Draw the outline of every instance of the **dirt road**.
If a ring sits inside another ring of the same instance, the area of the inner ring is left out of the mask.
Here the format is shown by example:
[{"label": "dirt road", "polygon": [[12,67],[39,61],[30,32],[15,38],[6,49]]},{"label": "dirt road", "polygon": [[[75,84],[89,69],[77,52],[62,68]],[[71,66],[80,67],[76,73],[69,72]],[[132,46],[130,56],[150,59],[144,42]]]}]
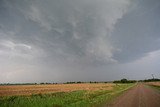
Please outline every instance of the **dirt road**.
[{"label": "dirt road", "polygon": [[111,104],[106,107],[160,107],[160,93],[157,93],[159,92],[149,87],[144,85],[145,84],[139,84],[130,90],[126,92],[115,100],[115,101]]}]

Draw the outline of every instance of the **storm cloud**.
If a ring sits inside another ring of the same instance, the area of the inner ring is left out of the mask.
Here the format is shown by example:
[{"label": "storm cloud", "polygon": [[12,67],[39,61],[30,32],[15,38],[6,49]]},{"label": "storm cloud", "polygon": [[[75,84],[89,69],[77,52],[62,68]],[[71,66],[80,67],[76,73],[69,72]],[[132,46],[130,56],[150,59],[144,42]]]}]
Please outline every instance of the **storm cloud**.
[{"label": "storm cloud", "polygon": [[124,78],[135,79],[142,79],[149,78],[151,74],[155,74],[155,76],[160,77],[160,74],[158,66],[159,64],[158,59],[160,59],[160,23],[160,4],[159,0],[80,0],[13,0],[15,1],[8,0],[1,0],[0,3],[0,75],[0,82],[54,82],[77,81],[107,81]]}]

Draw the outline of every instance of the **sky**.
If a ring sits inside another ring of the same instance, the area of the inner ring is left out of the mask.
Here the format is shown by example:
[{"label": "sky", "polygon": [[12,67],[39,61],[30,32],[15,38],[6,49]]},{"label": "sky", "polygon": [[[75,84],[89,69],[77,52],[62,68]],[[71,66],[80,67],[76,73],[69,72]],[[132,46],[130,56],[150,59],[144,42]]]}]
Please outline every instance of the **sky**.
[{"label": "sky", "polygon": [[160,2],[159,0],[0,0],[0,83],[11,83],[46,82],[56,82],[79,81],[111,81],[124,78],[131,79],[145,79],[152,78],[151,73],[157,78],[160,78]]}]

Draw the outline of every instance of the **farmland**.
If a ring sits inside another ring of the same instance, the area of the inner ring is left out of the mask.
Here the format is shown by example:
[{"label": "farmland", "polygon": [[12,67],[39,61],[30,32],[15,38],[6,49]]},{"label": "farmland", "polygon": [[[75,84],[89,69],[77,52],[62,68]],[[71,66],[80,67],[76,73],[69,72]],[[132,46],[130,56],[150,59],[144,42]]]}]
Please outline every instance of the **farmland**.
[{"label": "farmland", "polygon": [[65,92],[69,92],[79,90],[87,90],[91,91],[102,90],[112,90],[112,88],[116,85],[114,84],[109,84],[111,83],[105,84],[100,84],[102,83],[96,84],[91,84],[87,83],[85,84],[58,84],[42,85],[15,85],[11,86],[13,85],[7,86],[0,86],[0,96],[7,96],[20,95],[24,95],[41,94],[48,93]]},{"label": "farmland", "polygon": [[88,107],[97,106],[108,102],[112,100],[117,96],[122,93],[126,90],[134,86],[136,84],[122,84],[102,83],[93,84],[86,83],[82,83],[84,84],[68,84],[40,85],[16,85],[4,86],[0,86],[0,107],[11,107],[9,106],[16,107],[64,107]]},{"label": "farmland", "polygon": [[160,90],[160,82],[150,82],[146,84],[156,89]]},{"label": "farmland", "polygon": [[160,82],[151,82],[147,83],[148,85],[159,86],[160,86]]}]

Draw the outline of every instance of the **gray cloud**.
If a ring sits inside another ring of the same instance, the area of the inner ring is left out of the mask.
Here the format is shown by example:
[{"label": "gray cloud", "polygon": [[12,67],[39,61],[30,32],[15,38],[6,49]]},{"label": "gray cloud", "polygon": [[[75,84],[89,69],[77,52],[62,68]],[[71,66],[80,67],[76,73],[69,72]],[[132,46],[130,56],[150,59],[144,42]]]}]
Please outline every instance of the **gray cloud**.
[{"label": "gray cloud", "polygon": [[148,1],[140,1],[135,5],[134,9],[123,17],[124,18],[120,20],[115,27],[115,31],[113,33],[114,40],[116,41],[119,48],[122,49],[121,53],[116,53],[115,57],[117,57],[115,59],[124,61],[135,60],[138,58],[143,57],[146,53],[157,50],[160,48],[159,41],[158,41],[160,37],[159,36],[160,21],[158,19],[160,16],[158,13],[160,9],[160,2],[157,0],[152,1],[146,0]]},{"label": "gray cloud", "polygon": [[[160,6],[158,0],[149,1],[149,0],[144,1],[118,0],[99,0],[101,1],[93,0],[45,0],[47,1],[39,0],[26,0],[22,1],[18,0],[14,1],[6,0],[2,0],[0,4],[0,64],[4,67],[0,67],[1,78],[0,82],[31,82],[54,81],[62,82],[63,81],[88,81],[92,80],[94,81],[111,80],[124,77],[140,79],[145,77],[152,72],[141,68],[137,69],[133,68],[138,65],[143,67],[147,64],[143,61],[135,62],[144,58],[149,57],[148,54],[153,52],[158,59],[158,52],[159,54],[160,45],[158,45],[160,41],[159,33],[160,24],[158,11],[159,13]],[[145,75],[135,77],[140,72],[149,72]],[[155,74],[159,75],[155,66],[150,66],[150,69],[155,68]],[[157,63],[156,59],[150,59],[148,58],[144,60],[153,60],[153,63]]]}]

